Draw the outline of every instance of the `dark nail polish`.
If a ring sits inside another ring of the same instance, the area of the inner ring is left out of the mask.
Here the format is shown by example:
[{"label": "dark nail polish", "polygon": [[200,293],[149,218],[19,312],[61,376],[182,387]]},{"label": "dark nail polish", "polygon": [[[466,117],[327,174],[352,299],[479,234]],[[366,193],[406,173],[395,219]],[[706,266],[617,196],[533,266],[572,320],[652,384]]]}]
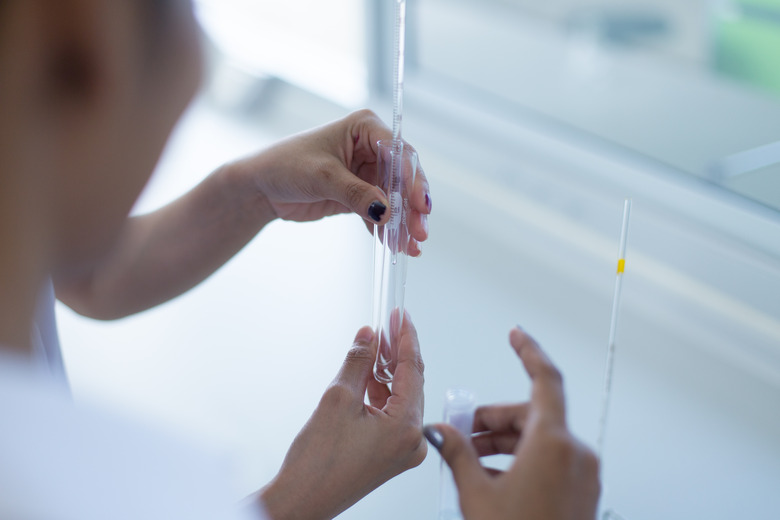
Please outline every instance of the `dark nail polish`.
[{"label": "dark nail polish", "polygon": [[374,201],[370,206],[368,210],[368,215],[373,221],[378,222],[380,221],[382,217],[385,213],[387,208],[384,204],[378,201]]},{"label": "dark nail polish", "polygon": [[425,426],[423,429],[423,433],[425,437],[429,442],[437,451],[441,451],[444,441],[442,434],[433,426]]},{"label": "dark nail polish", "polygon": [[429,193],[426,193],[425,196],[425,200],[426,206],[429,212],[432,210],[432,201]]}]

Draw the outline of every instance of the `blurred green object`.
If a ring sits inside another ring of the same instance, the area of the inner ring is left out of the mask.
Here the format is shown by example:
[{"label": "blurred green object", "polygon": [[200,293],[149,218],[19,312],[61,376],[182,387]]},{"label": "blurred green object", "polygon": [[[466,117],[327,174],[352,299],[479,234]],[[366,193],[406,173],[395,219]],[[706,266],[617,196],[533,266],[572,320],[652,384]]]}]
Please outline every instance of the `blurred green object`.
[{"label": "blurred green object", "polygon": [[715,67],[718,72],[746,81],[754,85],[769,89],[780,96],[780,0],[732,0],[723,3],[716,15],[715,30]]}]

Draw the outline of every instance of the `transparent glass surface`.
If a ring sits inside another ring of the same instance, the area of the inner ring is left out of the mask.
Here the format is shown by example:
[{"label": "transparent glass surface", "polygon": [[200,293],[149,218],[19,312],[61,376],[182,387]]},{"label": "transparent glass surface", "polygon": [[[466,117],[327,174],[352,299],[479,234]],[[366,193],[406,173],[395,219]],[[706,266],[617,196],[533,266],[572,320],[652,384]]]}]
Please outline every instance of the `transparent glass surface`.
[{"label": "transparent glass surface", "polygon": [[432,81],[439,96],[456,94],[473,105],[505,115],[512,121],[521,120],[565,138],[606,147],[616,153],[657,164],[735,192],[773,208],[780,209],[780,136],[777,124],[780,113],[780,0],[553,0],[541,3],[531,0],[419,0],[408,18],[415,21],[413,64],[417,72],[409,76]]},{"label": "transparent glass surface", "polygon": [[[374,372],[376,379],[383,383],[391,383],[397,362],[397,344],[404,316],[404,300],[408,258],[407,254],[410,238],[407,224],[409,212],[409,195],[414,183],[414,179],[418,161],[416,152],[409,147],[404,147],[402,142],[394,143],[389,140],[378,142],[377,184],[385,193],[390,204],[390,221],[382,226],[375,226],[374,235],[374,281],[373,322],[376,335],[379,341]],[[395,168],[396,161],[400,161],[400,168]]]},{"label": "transparent glass surface", "polygon": [[[447,390],[445,397],[443,421],[454,427],[463,435],[468,437],[472,434],[474,415],[476,408],[476,397],[470,390],[456,388]],[[449,466],[442,459],[441,466],[440,499],[438,520],[459,520],[463,518],[460,509],[457,489]]]}]

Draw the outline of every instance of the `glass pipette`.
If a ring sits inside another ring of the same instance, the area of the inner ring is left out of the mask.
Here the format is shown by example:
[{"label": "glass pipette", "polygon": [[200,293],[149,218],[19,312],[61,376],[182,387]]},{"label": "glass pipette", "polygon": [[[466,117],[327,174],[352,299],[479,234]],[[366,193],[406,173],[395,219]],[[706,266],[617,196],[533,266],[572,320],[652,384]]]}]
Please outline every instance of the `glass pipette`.
[{"label": "glass pipette", "polygon": [[[392,223],[390,227],[396,227],[398,223],[395,219],[401,218],[403,203],[400,186],[397,185],[402,178],[403,141],[401,135],[403,104],[405,60],[406,0],[395,0],[394,60],[393,85],[393,115],[391,169],[392,174],[390,180],[387,194],[389,199]],[[398,248],[394,248],[391,252],[391,261],[394,266],[397,261]]]},{"label": "glass pipette", "polygon": [[386,225],[374,227],[375,244],[374,255],[374,326],[379,342],[374,370],[375,378],[383,384],[392,382],[394,369],[397,361],[395,354],[395,341],[399,336],[402,325],[408,248],[410,240],[407,218],[409,194],[413,188],[416,169],[416,154],[410,147],[405,151],[401,134],[403,102],[406,0],[393,0],[395,8],[393,100],[393,121],[392,138],[388,149],[382,140],[378,144],[378,185],[384,190],[389,202],[390,218]]},{"label": "glass pipette", "polygon": [[394,64],[393,105],[393,143],[401,142],[401,129],[403,102],[404,69],[405,53],[405,36],[406,0],[395,0]]},{"label": "glass pipette", "polygon": [[632,203],[631,199],[625,199],[619,249],[616,280],[614,290],[605,370],[601,412],[597,445],[597,454],[602,461],[611,392],[617,329],[622,288],[622,282],[626,264],[626,250],[630,216]]}]

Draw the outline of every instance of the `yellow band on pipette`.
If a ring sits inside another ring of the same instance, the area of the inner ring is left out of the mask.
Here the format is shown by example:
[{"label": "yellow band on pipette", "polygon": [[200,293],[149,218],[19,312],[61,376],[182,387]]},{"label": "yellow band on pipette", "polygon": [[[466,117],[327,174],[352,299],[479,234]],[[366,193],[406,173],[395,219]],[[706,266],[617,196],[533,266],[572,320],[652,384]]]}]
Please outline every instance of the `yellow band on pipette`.
[{"label": "yellow band on pipette", "polygon": [[623,274],[625,270],[625,263],[626,263],[625,259],[619,259],[617,267],[617,274]]}]

